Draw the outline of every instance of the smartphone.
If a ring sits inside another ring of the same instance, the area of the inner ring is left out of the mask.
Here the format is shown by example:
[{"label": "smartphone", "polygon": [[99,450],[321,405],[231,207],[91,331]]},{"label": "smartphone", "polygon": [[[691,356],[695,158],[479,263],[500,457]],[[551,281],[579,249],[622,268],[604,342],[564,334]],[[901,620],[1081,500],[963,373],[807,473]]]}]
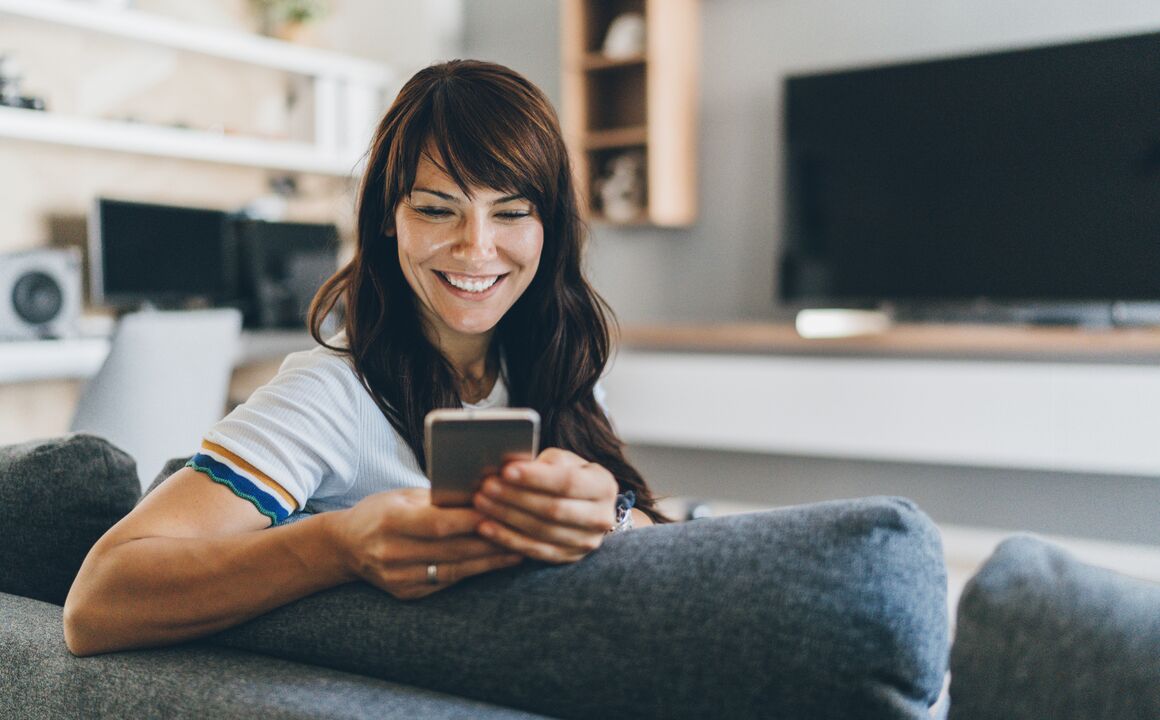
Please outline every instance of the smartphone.
[{"label": "smartphone", "polygon": [[425,445],[427,472],[431,485],[433,504],[446,507],[471,505],[471,496],[478,490],[483,478],[497,474],[505,463],[512,460],[534,458],[538,451],[540,423],[539,414],[531,408],[498,408],[481,410],[459,409],[441,409],[432,411],[425,417]]}]

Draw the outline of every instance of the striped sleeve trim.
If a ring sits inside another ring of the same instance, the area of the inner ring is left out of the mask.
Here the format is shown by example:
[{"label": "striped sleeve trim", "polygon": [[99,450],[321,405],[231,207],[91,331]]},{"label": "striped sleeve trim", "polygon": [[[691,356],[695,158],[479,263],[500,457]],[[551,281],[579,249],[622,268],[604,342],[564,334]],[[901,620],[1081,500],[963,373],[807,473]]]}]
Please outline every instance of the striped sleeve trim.
[{"label": "striped sleeve trim", "polygon": [[207,441],[202,443],[201,450],[186,465],[205,474],[214,481],[227,487],[236,495],[253,503],[260,513],[270,518],[274,525],[283,522],[297,507],[297,502],[284,488],[242,458],[218,445]]}]

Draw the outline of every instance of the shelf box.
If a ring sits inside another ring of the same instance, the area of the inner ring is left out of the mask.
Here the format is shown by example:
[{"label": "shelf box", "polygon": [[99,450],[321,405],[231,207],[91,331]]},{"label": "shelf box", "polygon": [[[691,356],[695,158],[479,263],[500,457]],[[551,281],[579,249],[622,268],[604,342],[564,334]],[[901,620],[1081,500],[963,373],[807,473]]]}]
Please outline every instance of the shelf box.
[{"label": "shelf box", "polygon": [[640,124],[639,126],[619,128],[590,132],[585,136],[584,147],[589,150],[595,150],[617,148],[625,148],[635,146],[643,146],[647,143],[648,133],[648,127]]},{"label": "shelf box", "polygon": [[[570,150],[587,218],[599,222],[600,208],[594,189],[613,151],[646,150],[645,193],[648,199],[642,223],[665,227],[685,227],[694,223],[698,214],[696,184],[699,47],[699,0],[561,0],[562,98],[561,120]],[[603,40],[615,18],[628,11],[642,14],[646,24],[645,53],[625,58],[607,58],[602,53]]]}]

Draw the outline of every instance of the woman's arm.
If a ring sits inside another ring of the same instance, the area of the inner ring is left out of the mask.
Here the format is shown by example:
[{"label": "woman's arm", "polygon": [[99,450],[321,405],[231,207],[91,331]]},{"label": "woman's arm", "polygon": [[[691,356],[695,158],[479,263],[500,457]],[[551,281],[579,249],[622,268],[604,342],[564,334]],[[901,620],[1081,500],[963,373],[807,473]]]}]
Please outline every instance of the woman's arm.
[{"label": "woman's arm", "polygon": [[[128,648],[162,645],[202,636],[240,623],[276,607],[321,590],[361,578],[401,598],[418,597],[442,589],[466,577],[520,562],[520,557],[478,537],[474,532],[482,517],[475,510],[431,507],[427,490],[403,490],[369,496],[352,509],[316,515],[291,524],[266,529],[269,522],[252,504],[189,467],[172,476],[96,543],[83,564],[66,601],[64,615],[65,640],[73,654],[86,655]],[[438,563],[438,584],[428,583],[426,568]]]},{"label": "woman's arm", "polygon": [[[481,535],[511,550],[539,560],[555,563],[575,562],[598,548],[616,520],[615,507],[618,485],[611,473],[599,464],[588,462],[573,453],[550,447],[532,461],[518,461],[507,464],[498,477],[487,478],[474,498],[474,506],[489,519],[480,524],[479,531]],[[633,509],[634,526],[653,524],[646,514]]]}]

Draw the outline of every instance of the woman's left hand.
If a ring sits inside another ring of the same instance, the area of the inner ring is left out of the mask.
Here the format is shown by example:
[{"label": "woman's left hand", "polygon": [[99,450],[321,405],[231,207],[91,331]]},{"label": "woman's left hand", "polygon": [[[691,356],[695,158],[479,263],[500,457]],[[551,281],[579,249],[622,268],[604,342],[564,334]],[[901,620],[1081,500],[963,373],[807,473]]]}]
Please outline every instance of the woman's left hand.
[{"label": "woman's left hand", "polygon": [[606,533],[615,524],[615,507],[618,485],[611,473],[600,465],[588,462],[573,453],[556,448],[547,448],[534,460],[509,462],[499,476],[487,477],[474,497],[474,507],[488,517],[478,526],[478,532],[490,541],[531,558],[555,564],[569,563],[581,559],[600,546]]}]

